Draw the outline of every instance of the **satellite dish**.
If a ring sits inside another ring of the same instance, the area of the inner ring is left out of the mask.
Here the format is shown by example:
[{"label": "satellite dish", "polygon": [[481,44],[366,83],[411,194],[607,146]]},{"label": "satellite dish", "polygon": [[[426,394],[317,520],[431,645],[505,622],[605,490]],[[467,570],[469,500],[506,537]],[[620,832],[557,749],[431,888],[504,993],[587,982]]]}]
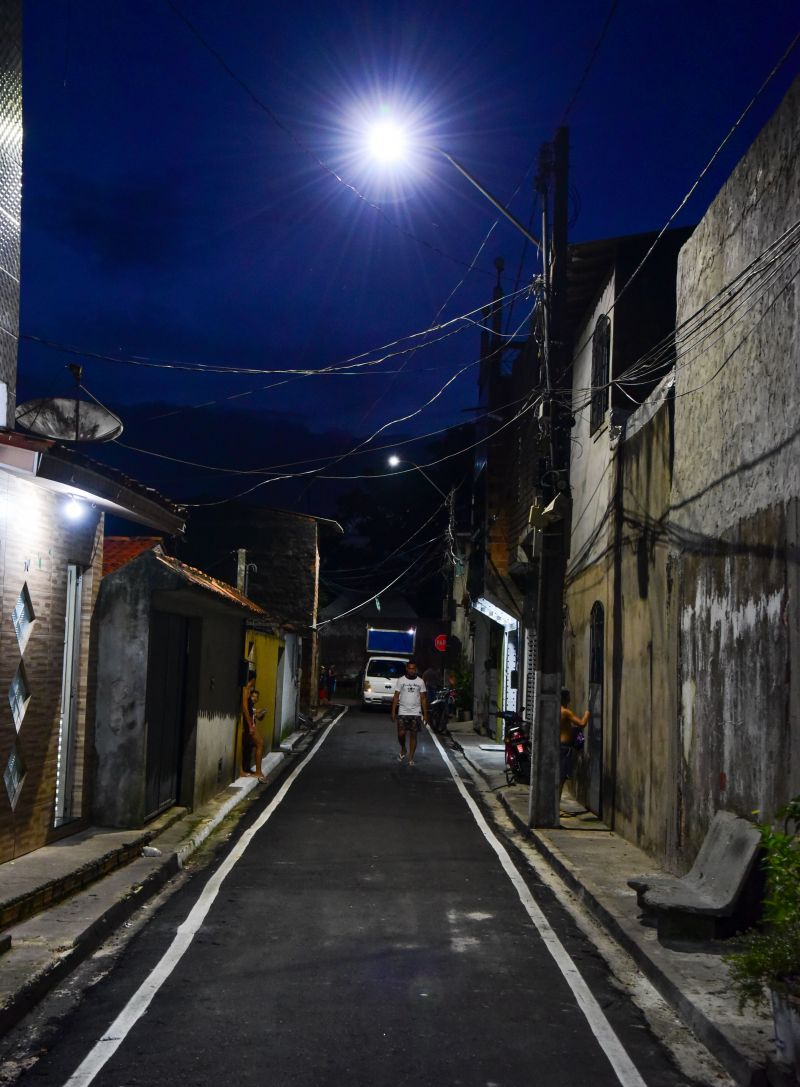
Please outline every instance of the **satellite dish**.
[{"label": "satellite dish", "polygon": [[55,439],[80,442],[107,441],[114,439],[122,433],[123,425],[119,418],[100,404],[75,398],[47,397],[32,400],[17,406],[15,417],[20,426],[33,433]]}]

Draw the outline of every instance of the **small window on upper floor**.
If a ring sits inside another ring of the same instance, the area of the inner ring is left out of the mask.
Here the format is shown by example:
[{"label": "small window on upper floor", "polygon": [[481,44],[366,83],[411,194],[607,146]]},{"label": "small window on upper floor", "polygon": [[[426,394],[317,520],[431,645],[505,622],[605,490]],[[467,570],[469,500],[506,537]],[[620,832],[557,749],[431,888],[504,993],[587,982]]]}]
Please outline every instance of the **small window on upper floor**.
[{"label": "small window on upper floor", "polygon": [[19,732],[30,698],[30,692],[23,663],[20,662],[8,692],[8,699],[17,732]]},{"label": "small window on upper floor", "polygon": [[609,400],[609,380],[610,344],[611,322],[607,315],[601,315],[596,324],[592,340],[592,373],[591,382],[592,388],[590,422],[590,433],[594,433],[604,422]]},{"label": "small window on upper floor", "polygon": [[27,585],[24,583],[12,614],[12,620],[21,652],[25,647],[35,618]]}]

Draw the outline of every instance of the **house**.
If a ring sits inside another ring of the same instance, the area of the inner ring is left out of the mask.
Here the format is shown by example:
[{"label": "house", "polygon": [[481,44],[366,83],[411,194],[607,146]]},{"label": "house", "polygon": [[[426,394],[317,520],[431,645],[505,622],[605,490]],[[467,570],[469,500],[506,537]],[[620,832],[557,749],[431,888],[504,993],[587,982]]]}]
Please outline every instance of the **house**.
[{"label": "house", "polygon": [[95,644],[92,618],[100,582],[104,516],[108,511],[169,536],[183,530],[183,510],[135,481],[103,467],[53,440],[24,435],[14,430],[19,322],[19,269],[22,126],[20,56],[21,4],[12,0],[2,6],[0,66],[0,314],[0,602],[3,611],[0,626],[0,773],[0,862],[8,861],[86,827],[90,817],[92,796]]},{"label": "house", "polygon": [[[94,738],[95,760],[93,820],[103,826],[138,827],[176,803],[194,810],[239,777],[239,744],[244,655],[249,651],[255,664],[257,642],[263,671],[258,680],[269,714],[270,740],[275,727],[278,639],[266,612],[232,587],[168,555],[159,541],[148,539],[108,538],[105,571],[97,602],[97,701]],[[274,665],[264,643],[275,642]],[[247,621],[256,627],[246,631]]]},{"label": "house", "polygon": [[[632,587],[626,578],[654,558],[648,551],[654,541],[650,526],[662,519],[669,490],[669,445],[644,451],[638,487],[639,512],[625,511],[624,465],[633,447],[627,441],[639,429],[642,413],[634,410],[674,364],[677,254],[691,232],[682,228],[667,232],[634,279],[629,280],[656,240],[653,234],[571,246],[568,308],[572,347],[572,438],[570,460],[571,511],[564,599],[564,676],[576,712],[590,711],[585,749],[576,761],[573,787],[580,801],[615,829],[620,829],[626,793],[618,791],[620,742],[625,726],[621,718],[621,698],[630,697],[631,668],[648,670],[650,653],[658,660],[662,651],[664,601],[653,583],[646,592],[636,580]],[[669,711],[662,691],[653,691],[656,701],[647,716]],[[620,661],[620,616],[628,625],[624,668]],[[653,368],[639,374],[639,360],[653,355]],[[657,758],[655,750],[647,756],[648,767]],[[642,527],[632,528],[632,516]]]},{"label": "house", "polygon": [[299,703],[304,710],[316,705],[318,669],[317,628],[319,593],[319,538],[322,533],[342,533],[341,525],[327,518],[228,501],[224,506],[200,507],[193,510],[188,536],[179,549],[180,556],[195,565],[236,582],[251,600],[282,621],[298,638]]},{"label": "house", "polygon": [[[577,424],[571,465],[572,515],[566,591],[565,668],[576,702],[588,701],[592,714],[588,748],[579,761],[577,795],[612,827],[676,872],[691,865],[716,810],[769,816],[800,788],[797,581],[799,475],[797,471],[800,363],[797,315],[800,310],[800,184],[795,166],[800,150],[800,83],[799,79],[678,252],[674,286],[662,281],[657,290],[675,302],[675,328],[670,334],[637,347],[616,363],[621,306],[603,320],[620,289],[616,275],[587,309],[576,339],[573,409]],[[639,277],[640,290],[651,281],[651,257]]]}]

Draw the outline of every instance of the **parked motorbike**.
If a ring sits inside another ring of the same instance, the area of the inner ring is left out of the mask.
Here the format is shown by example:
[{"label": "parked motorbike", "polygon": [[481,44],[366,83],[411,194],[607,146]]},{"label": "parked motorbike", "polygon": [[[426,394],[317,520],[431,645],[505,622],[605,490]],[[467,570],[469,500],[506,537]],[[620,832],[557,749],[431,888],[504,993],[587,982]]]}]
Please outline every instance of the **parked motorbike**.
[{"label": "parked motorbike", "polygon": [[505,750],[505,768],[506,778],[509,785],[516,783],[526,784],[530,781],[531,765],[531,743],[528,726],[521,714],[516,711],[499,711],[494,715],[504,721],[503,738]]},{"label": "parked motorbike", "polygon": [[447,687],[438,691],[435,699],[429,704],[429,717],[432,730],[438,734],[445,734],[448,730],[448,722],[455,711],[458,695],[456,688]]}]

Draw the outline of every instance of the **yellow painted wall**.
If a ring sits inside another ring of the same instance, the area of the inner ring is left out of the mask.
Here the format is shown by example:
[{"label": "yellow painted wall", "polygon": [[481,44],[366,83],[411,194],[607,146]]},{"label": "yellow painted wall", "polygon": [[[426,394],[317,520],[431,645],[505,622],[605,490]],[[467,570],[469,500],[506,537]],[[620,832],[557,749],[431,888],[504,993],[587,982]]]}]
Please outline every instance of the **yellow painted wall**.
[{"label": "yellow painted wall", "polygon": [[245,634],[245,656],[250,662],[251,670],[256,670],[256,688],[259,693],[256,702],[256,711],[267,710],[264,716],[257,724],[257,728],[264,741],[264,751],[268,752],[279,743],[279,733],[276,729],[277,680],[279,653],[285,643],[276,635],[254,630],[247,630]]}]

